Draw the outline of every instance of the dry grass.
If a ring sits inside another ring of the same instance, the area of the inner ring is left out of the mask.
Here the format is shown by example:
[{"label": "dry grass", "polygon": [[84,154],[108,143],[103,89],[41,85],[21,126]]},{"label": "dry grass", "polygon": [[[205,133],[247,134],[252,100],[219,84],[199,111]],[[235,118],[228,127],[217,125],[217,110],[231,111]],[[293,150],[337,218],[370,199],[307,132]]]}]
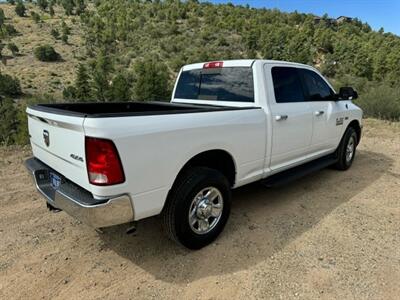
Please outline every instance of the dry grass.
[{"label": "dry grass", "polygon": [[[22,89],[25,94],[43,94],[48,93],[53,95],[58,98],[61,97],[63,88],[74,80],[75,74],[75,69],[80,59],[84,59],[85,51],[83,44],[82,33],[79,24],[79,17],[66,17],[61,7],[55,7],[55,16],[52,18],[48,13],[44,13],[38,9],[35,5],[27,3],[25,4],[28,9],[26,17],[20,17],[15,14],[15,6],[3,3],[0,6],[4,11],[7,18],[6,22],[14,26],[20,35],[18,35],[2,42],[7,43],[11,41],[18,46],[20,53],[17,57],[13,57],[7,48],[3,49],[3,55],[7,58],[6,65],[0,63],[0,71],[17,77],[21,81]],[[62,61],[53,63],[47,62],[40,62],[34,56],[33,51],[37,45],[48,44],[54,47],[57,52],[61,55]],[[51,36],[50,32],[52,28],[56,28],[61,32],[62,17],[71,30],[71,34],[69,35],[68,44],[64,44],[61,40],[56,40]],[[40,14],[42,18],[42,24],[36,24],[29,15],[33,11]],[[74,18],[76,22],[72,22]]]}]

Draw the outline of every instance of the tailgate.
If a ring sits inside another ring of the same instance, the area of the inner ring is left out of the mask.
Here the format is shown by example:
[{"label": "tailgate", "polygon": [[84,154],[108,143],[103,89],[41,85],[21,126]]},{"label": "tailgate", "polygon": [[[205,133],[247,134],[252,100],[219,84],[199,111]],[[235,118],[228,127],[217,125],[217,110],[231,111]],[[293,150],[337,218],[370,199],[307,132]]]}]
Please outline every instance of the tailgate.
[{"label": "tailgate", "polygon": [[73,116],[54,113],[50,113],[37,110],[33,108],[27,108],[29,132],[33,155],[38,159],[73,182],[90,191],[90,186],[86,169],[85,156],[85,136],[83,126],[84,116]]}]

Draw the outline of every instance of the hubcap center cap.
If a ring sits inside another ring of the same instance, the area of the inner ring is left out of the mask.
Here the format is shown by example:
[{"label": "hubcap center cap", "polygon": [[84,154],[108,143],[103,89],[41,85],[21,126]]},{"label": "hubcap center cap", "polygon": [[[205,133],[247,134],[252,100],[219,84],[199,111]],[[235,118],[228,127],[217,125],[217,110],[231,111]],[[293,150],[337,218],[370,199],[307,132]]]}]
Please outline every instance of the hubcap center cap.
[{"label": "hubcap center cap", "polygon": [[211,215],[212,210],[212,206],[209,202],[208,199],[202,199],[197,206],[196,212],[198,217],[202,219],[206,219],[210,217]]},{"label": "hubcap center cap", "polygon": [[201,189],[193,199],[189,209],[188,215],[188,219],[190,227],[194,233],[199,234],[206,234],[215,228],[220,220],[222,216],[223,210],[223,198],[221,192],[216,188],[211,186]]}]

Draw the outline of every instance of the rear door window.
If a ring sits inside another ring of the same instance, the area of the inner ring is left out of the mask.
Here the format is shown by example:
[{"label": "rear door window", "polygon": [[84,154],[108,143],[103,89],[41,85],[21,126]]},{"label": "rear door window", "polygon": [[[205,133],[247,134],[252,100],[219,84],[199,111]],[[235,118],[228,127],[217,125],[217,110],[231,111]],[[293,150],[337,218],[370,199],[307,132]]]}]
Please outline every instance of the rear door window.
[{"label": "rear door window", "polygon": [[175,93],[175,98],[225,101],[246,102],[254,102],[254,94],[253,73],[251,67],[224,67],[222,68],[200,69],[185,71],[182,72],[179,79]]},{"label": "rear door window", "polygon": [[305,101],[305,96],[302,85],[301,80],[297,68],[289,67],[272,67],[272,76],[274,88],[275,98],[277,103],[297,102],[301,102]]}]

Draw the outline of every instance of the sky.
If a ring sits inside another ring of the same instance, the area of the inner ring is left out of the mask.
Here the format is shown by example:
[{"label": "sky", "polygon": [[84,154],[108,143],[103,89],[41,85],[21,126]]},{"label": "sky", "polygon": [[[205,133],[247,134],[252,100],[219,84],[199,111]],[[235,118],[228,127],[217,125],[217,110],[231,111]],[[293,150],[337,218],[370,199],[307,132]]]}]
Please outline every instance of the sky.
[{"label": "sky", "polygon": [[379,30],[382,26],[386,32],[391,32],[400,36],[400,0],[232,0],[228,1],[222,0],[212,0],[209,2],[218,3],[225,3],[230,2],[234,4],[243,5],[248,4],[253,7],[257,7],[276,8],[285,12],[292,12],[296,10],[303,13],[311,13],[320,16],[326,13],[331,17],[347,16],[360,19],[362,22],[366,22],[375,30]]}]

